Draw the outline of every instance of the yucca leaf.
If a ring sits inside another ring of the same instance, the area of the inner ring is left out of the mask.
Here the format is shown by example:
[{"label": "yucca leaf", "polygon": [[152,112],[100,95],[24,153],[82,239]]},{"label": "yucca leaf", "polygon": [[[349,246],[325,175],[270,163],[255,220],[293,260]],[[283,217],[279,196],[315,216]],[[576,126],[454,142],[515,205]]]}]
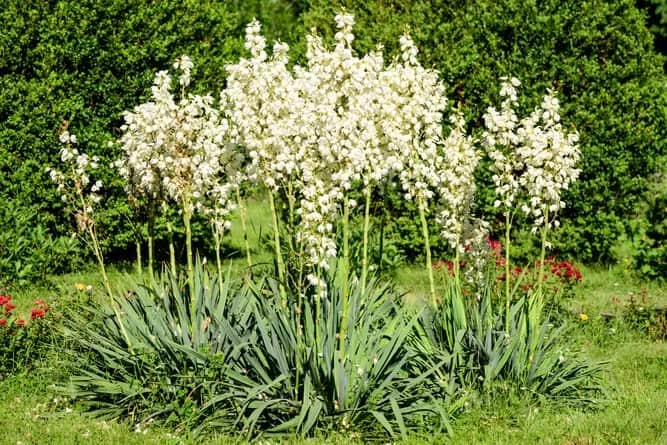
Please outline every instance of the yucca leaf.
[{"label": "yucca leaf", "polygon": [[389,435],[393,437],[394,436],[394,432],[392,428],[390,423],[387,420],[385,416],[382,412],[374,410],[370,410],[370,412],[373,416],[380,424],[389,434]]}]

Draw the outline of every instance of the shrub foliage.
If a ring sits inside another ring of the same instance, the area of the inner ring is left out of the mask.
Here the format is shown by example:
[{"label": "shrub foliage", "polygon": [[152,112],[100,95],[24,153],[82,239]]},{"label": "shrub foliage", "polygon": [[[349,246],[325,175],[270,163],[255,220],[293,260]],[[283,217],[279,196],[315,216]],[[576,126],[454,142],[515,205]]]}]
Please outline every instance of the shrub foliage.
[{"label": "shrub foliage", "polygon": [[[366,2],[313,0],[300,19],[305,30],[315,26],[320,32],[334,36],[329,17],[343,6],[355,15],[358,25],[356,47],[363,51],[373,50],[377,41],[387,42],[386,52],[395,52],[396,38],[407,25],[420,51],[421,63],[439,70],[449,90],[447,95],[451,101],[461,102],[469,120],[480,126],[482,115],[497,93],[493,87],[501,76],[513,75],[522,80],[525,97],[539,98],[547,87],[557,87],[563,103],[562,117],[580,132],[583,163],[581,176],[565,200],[569,205],[562,213],[563,226],[557,246],[583,260],[607,261],[613,258],[612,248],[616,239],[630,227],[625,225],[629,218],[635,216],[643,192],[647,189],[651,172],[656,172],[658,155],[666,153],[667,144],[666,85],[662,58],[654,53],[652,37],[646,26],[644,16],[631,0],[595,1],[544,1],[495,0],[415,2],[407,1],[374,1]],[[485,202],[483,214],[490,215],[493,198],[490,187],[481,189],[479,198]],[[523,103],[528,110],[536,103]]]}]

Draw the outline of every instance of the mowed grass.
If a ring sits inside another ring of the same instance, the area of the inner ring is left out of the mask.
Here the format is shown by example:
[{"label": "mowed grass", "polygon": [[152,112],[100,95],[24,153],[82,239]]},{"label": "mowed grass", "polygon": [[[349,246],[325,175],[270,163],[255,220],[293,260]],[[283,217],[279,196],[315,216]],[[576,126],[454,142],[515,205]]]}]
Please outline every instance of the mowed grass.
[{"label": "mowed grass", "polygon": [[[639,281],[622,265],[610,268],[582,268],[584,280],[576,289],[576,296],[569,304],[572,311],[570,338],[572,347],[591,359],[609,361],[608,370],[604,378],[606,392],[599,403],[585,409],[538,401],[518,392],[507,391],[473,397],[452,423],[453,434],[426,435],[416,432],[405,441],[390,441],[399,444],[509,444],[530,443],[553,444],[667,444],[667,344],[653,341],[620,320],[622,309],[633,299],[640,304],[667,307],[667,287]],[[55,345],[47,360],[31,369],[0,381],[0,444],[243,444],[248,443],[244,437],[223,435],[192,438],[182,431],[165,430],[153,426],[136,430],[137,419],[97,419],[85,413],[85,407],[67,402],[57,388],[67,384],[67,362],[72,359],[66,355],[55,331]],[[29,313],[29,306],[35,298],[47,299],[51,303],[56,321],[66,313],[65,307],[87,301],[105,302],[99,277],[94,268],[84,272],[52,277],[46,286],[21,290],[13,294],[21,310]],[[270,217],[265,206],[253,202],[248,211],[249,241],[254,262],[269,268],[273,257],[260,238],[270,235]],[[428,276],[422,265],[410,265],[394,270],[393,278],[408,301],[421,302],[428,297]],[[355,444],[364,442],[354,432],[336,432],[305,439],[296,437],[260,438],[260,443],[289,444]],[[246,267],[244,244],[238,221],[232,227],[229,244],[237,253],[224,263],[232,276],[241,276]],[[120,293],[138,279],[135,275],[110,267],[110,279]],[[94,292],[77,291],[76,284],[92,285]],[[587,321],[576,316],[581,313],[587,314]]]}]

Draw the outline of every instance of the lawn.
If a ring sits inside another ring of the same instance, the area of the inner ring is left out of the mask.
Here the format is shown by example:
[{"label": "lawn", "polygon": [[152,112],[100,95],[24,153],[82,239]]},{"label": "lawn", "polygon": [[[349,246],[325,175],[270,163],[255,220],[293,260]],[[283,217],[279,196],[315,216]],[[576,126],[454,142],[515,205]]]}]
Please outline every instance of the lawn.
[{"label": "lawn", "polygon": [[[584,279],[576,288],[576,296],[570,303],[571,347],[581,350],[585,356],[609,362],[604,380],[605,393],[599,402],[585,409],[538,401],[513,391],[501,391],[471,398],[452,422],[452,435],[427,436],[411,435],[406,444],[439,443],[531,443],[578,444],[611,443],[660,444],[667,442],[667,343],[651,340],[641,327],[630,325],[620,317],[633,298],[637,303],[635,310],[640,312],[653,305],[667,307],[667,289],[656,284],[637,281],[620,265],[609,269],[582,268]],[[0,436],[6,444],[92,444],[197,443],[182,432],[151,428],[136,428],[131,419],[100,420],[85,414],[82,406],[69,403],[56,388],[67,383],[67,363],[71,358],[62,353],[61,342],[57,335],[51,339],[54,346],[45,361],[0,381]],[[20,307],[27,307],[34,298],[46,298],[52,303],[52,315],[57,318],[65,305],[96,297],[75,288],[78,283],[101,288],[97,273],[91,272],[52,277],[47,286],[16,293],[14,299]],[[265,443],[355,443],[359,441],[353,432],[307,438],[266,438]],[[416,289],[414,295],[423,294],[420,287],[424,282],[423,270],[415,266],[404,266],[393,273],[399,288]],[[241,437],[207,436],[205,443],[245,443]],[[111,279],[120,289],[127,280],[127,273],[112,269]],[[239,267],[243,259],[233,259],[230,263]]]}]

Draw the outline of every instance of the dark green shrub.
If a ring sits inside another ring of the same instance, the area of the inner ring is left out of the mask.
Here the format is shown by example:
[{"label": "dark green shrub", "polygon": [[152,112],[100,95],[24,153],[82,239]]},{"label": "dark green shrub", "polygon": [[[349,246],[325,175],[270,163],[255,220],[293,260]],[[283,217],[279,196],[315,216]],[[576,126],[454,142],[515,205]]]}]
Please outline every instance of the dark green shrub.
[{"label": "dark green shrub", "polygon": [[6,0],[0,10],[0,21],[3,29],[0,38],[0,202],[13,201],[15,206],[34,210],[34,222],[44,224],[52,233],[69,234],[73,223],[61,212],[62,205],[44,170],[57,162],[60,145],[57,137],[58,129],[65,125],[80,139],[80,149],[103,159],[100,171],[108,198],[105,210],[99,216],[107,253],[113,258],[121,258],[134,251],[134,237],[129,222],[132,210],[126,205],[122,185],[115,178],[109,164],[120,155],[106,143],[118,136],[123,111],[131,109],[148,96],[155,71],[169,67],[176,57],[187,52],[197,67],[193,76],[199,92],[217,92],[223,85],[225,63],[235,60],[243,52],[242,39],[245,25],[254,15],[264,22],[270,36],[291,29],[290,18],[299,11],[277,2],[212,2],[201,0],[134,1],[108,0],[68,0],[54,1],[32,0]]},{"label": "dark green shrub", "polygon": [[43,280],[47,275],[68,271],[70,267],[83,259],[77,252],[79,247],[78,240],[69,236],[57,236],[50,233],[46,226],[39,222],[34,210],[29,208],[18,207],[16,201],[6,201],[0,208],[0,286],[21,286]]},{"label": "dark green shrub", "polygon": [[645,10],[647,12],[649,28],[655,38],[655,44],[656,50],[663,54],[667,54],[667,1],[663,0],[637,0],[636,2],[638,7]]},{"label": "dark green shrub", "polygon": [[640,241],[634,258],[636,267],[640,274],[646,278],[662,280],[667,279],[667,194],[664,190],[653,195],[649,199],[649,205],[646,214],[646,221],[648,226]]},{"label": "dark green shrub", "polygon": [[[537,106],[546,88],[554,87],[560,92],[563,121],[580,131],[583,156],[581,178],[564,198],[568,206],[562,214],[563,227],[555,244],[561,251],[575,255],[583,260],[607,261],[613,259],[612,247],[635,214],[652,172],[656,170],[658,156],[665,153],[667,144],[666,85],[662,58],[654,53],[652,37],[646,27],[645,17],[631,0],[596,1],[590,0],[550,0],[542,2],[517,0],[419,1],[372,1],[360,3],[349,0],[324,1],[312,0],[300,21],[305,30],[315,26],[326,36],[333,36],[331,16],[343,7],[356,15],[355,44],[360,51],[373,50],[376,41],[386,43],[385,53],[395,54],[398,36],[408,27],[421,52],[419,56],[423,64],[441,71],[451,102],[461,102],[470,122],[478,128],[486,106],[496,102],[499,76],[514,75],[523,82],[523,112]],[[487,178],[482,174],[480,180],[486,181],[478,196],[482,215],[494,218],[493,199]]]}]

